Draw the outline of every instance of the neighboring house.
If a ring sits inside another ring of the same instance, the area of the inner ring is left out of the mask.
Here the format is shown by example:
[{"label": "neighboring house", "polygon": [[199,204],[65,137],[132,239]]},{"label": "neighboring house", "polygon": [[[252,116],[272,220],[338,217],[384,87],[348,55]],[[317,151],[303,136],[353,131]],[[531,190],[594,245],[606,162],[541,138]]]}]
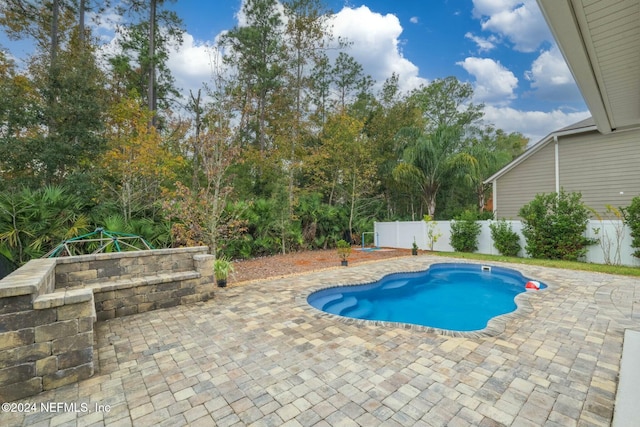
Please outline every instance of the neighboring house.
[{"label": "neighboring house", "polygon": [[640,64],[640,0],[536,0],[589,108],[592,118],[552,133],[486,181],[493,183],[493,208],[498,218],[517,218],[519,209],[539,193],[555,192],[562,188],[568,192],[581,191],[584,203],[601,213],[609,203],[615,207],[628,206],[632,197],[640,195]]},{"label": "neighboring house", "polygon": [[493,209],[496,218],[519,219],[518,213],[521,207],[531,201],[539,193],[547,193],[556,192],[562,189],[567,192],[581,192],[583,203],[600,213],[604,213],[608,204],[617,208],[628,206],[633,197],[640,195],[640,129],[603,134],[598,131],[593,119],[590,118],[552,133],[537,143],[524,153],[484,182],[493,184]]}]

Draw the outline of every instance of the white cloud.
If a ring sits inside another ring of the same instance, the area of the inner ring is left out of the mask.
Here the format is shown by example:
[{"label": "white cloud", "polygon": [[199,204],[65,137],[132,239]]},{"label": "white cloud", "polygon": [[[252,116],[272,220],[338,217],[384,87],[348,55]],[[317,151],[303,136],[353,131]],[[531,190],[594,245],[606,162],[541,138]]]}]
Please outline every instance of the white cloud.
[{"label": "white cloud", "polygon": [[498,39],[492,35],[487,38],[476,36],[470,32],[465,33],[465,37],[471,40],[477,44],[479,52],[486,52],[495,49]]},{"label": "white cloud", "polygon": [[515,1],[511,0],[474,0],[474,16],[482,20],[481,26],[483,30],[492,32],[510,41],[513,45],[515,50],[523,52],[534,52],[543,42],[553,40],[551,34],[539,8],[534,0]]},{"label": "white cloud", "polygon": [[574,79],[559,49],[554,45],[550,50],[542,52],[538,58],[532,64],[531,69],[525,73],[525,77],[531,82],[531,86],[535,91],[535,96],[542,99],[555,101],[578,102],[582,100],[581,96]]},{"label": "white cloud", "polygon": [[518,80],[513,73],[498,62],[492,59],[486,58],[467,57],[464,61],[456,63],[464,68],[467,72],[475,77],[474,92],[474,99],[479,102],[484,102],[492,104],[507,105],[515,96],[514,92],[518,85]]},{"label": "white cloud", "polygon": [[172,49],[169,56],[168,65],[171,70],[176,81],[176,85],[186,97],[190,89],[195,94],[199,88],[203,88],[203,83],[211,81],[212,71],[212,65],[216,60],[213,56],[218,54],[205,43],[195,40],[191,34],[185,33],[183,36],[183,44],[176,49]]},{"label": "white cloud", "polygon": [[523,111],[508,107],[498,107],[490,105],[486,105],[484,119],[487,123],[491,123],[507,132],[519,132],[530,139],[530,144],[537,142],[550,133],[569,125],[585,119],[591,116],[589,111],[566,112],[558,109],[549,112],[537,111]]},{"label": "white cloud", "polygon": [[[427,83],[426,79],[419,77],[419,68],[403,56],[400,47],[402,43],[400,37],[403,29],[398,18],[391,14],[384,15],[373,12],[365,5],[355,9],[346,7],[334,15],[330,21],[334,37],[346,38],[353,44],[345,50],[363,66],[364,73],[370,75],[376,83],[374,90],[379,89],[384,81],[394,72],[398,74],[401,91],[407,91]],[[192,35],[185,33],[183,46],[171,52],[169,64],[178,85],[186,95],[189,89],[196,90],[205,82],[210,80],[211,70],[210,50],[205,43],[194,40]],[[239,26],[247,22],[240,11],[236,16]],[[214,44],[220,38],[219,34],[215,39]],[[338,55],[333,50],[328,53]]]},{"label": "white cloud", "polygon": [[416,16],[414,16],[410,18],[410,22],[414,24],[418,24],[419,22],[419,18]]},{"label": "white cloud", "polygon": [[396,16],[391,14],[383,15],[373,12],[366,5],[355,9],[346,7],[336,14],[331,21],[334,36],[348,39],[353,44],[346,52],[357,60],[363,67],[365,73],[371,75],[373,79],[380,84],[394,72],[399,75],[400,90],[409,90],[417,87],[421,84],[426,84],[427,80],[418,76],[418,67],[403,56],[399,47],[401,43],[399,38],[403,30],[399,20]]},{"label": "white cloud", "polygon": [[504,10],[511,9],[518,4],[520,0],[473,0],[474,9],[473,10],[473,16],[476,18],[481,18],[484,16],[490,16]]}]

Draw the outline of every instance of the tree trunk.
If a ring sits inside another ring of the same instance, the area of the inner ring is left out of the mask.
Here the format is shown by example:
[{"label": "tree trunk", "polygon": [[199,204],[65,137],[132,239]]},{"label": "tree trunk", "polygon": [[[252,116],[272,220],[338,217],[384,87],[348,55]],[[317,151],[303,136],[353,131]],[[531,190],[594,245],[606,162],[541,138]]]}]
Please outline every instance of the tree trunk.
[{"label": "tree trunk", "polygon": [[353,227],[353,222],[355,209],[356,197],[356,193],[357,177],[356,173],[353,173],[352,176],[351,199],[350,213],[349,222],[349,231],[350,245],[353,241],[352,233]]},{"label": "tree trunk", "polygon": [[198,175],[200,163],[200,151],[201,143],[200,139],[202,124],[202,110],[200,105],[201,103],[201,89],[199,89],[196,98],[190,90],[190,95],[195,115],[195,128],[194,143],[192,144],[193,156],[192,190],[196,195],[199,188]]},{"label": "tree trunk", "polygon": [[58,27],[59,5],[59,0],[53,0],[52,7],[52,13],[51,32],[50,39],[51,37],[50,56],[50,62],[52,68],[56,60],[57,55],[58,43]]},{"label": "tree trunk", "polygon": [[154,113],[151,119],[150,126],[155,126],[156,122],[155,112],[157,108],[156,104],[155,83],[155,34],[156,10],[157,0],[151,0],[150,5],[149,28],[149,71],[148,94],[148,107],[150,111]]},{"label": "tree trunk", "polygon": [[432,193],[427,195],[427,205],[428,213],[431,217],[435,219],[436,198],[436,193]]},{"label": "tree trunk", "polygon": [[78,23],[79,31],[79,38],[80,46],[84,48],[85,36],[85,0],[80,0],[78,16],[79,24]]},{"label": "tree trunk", "polygon": [[485,202],[485,198],[484,187],[481,183],[478,187],[477,191],[478,201],[478,208],[480,213],[484,212]]}]

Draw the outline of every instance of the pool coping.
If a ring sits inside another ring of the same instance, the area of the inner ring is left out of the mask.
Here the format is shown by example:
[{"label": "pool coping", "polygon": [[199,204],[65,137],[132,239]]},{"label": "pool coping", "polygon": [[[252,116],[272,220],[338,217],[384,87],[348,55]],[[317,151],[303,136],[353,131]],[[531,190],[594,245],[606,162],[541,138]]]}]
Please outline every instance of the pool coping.
[{"label": "pool coping", "polygon": [[[296,306],[304,310],[310,310],[314,312],[315,317],[335,319],[343,323],[367,326],[379,326],[391,328],[396,328],[433,333],[445,336],[471,338],[494,337],[503,333],[506,329],[508,323],[516,319],[525,317],[535,311],[530,299],[540,294],[540,291],[551,291],[556,286],[547,280],[543,281],[533,277],[527,277],[514,267],[506,267],[485,263],[470,262],[463,260],[457,262],[433,262],[422,268],[375,273],[375,277],[349,283],[315,286],[304,290],[304,295],[295,295]],[[457,331],[401,322],[360,319],[329,313],[316,308],[307,302],[309,295],[322,290],[367,285],[378,281],[391,274],[415,273],[427,271],[434,264],[466,264],[482,266],[498,267],[512,270],[522,274],[525,279],[543,282],[547,287],[536,291],[530,290],[517,294],[514,298],[516,309],[508,313],[501,314],[490,319],[485,328],[473,331]]]}]

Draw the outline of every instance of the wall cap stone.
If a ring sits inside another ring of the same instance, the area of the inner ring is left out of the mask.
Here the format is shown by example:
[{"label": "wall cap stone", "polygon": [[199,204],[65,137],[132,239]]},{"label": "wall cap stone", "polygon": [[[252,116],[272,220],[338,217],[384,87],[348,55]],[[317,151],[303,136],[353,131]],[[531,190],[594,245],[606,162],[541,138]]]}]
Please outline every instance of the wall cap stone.
[{"label": "wall cap stone", "polygon": [[165,255],[191,253],[208,253],[208,246],[197,246],[195,247],[170,248],[136,251],[118,252],[104,253],[55,258],[57,263],[62,264],[77,263],[111,259],[135,258],[148,256]]},{"label": "wall cap stone", "polygon": [[27,295],[37,295],[41,292],[41,288],[48,277],[54,273],[56,260],[51,258],[45,259],[37,259],[31,260],[26,264],[17,270],[0,280],[0,298]]}]

